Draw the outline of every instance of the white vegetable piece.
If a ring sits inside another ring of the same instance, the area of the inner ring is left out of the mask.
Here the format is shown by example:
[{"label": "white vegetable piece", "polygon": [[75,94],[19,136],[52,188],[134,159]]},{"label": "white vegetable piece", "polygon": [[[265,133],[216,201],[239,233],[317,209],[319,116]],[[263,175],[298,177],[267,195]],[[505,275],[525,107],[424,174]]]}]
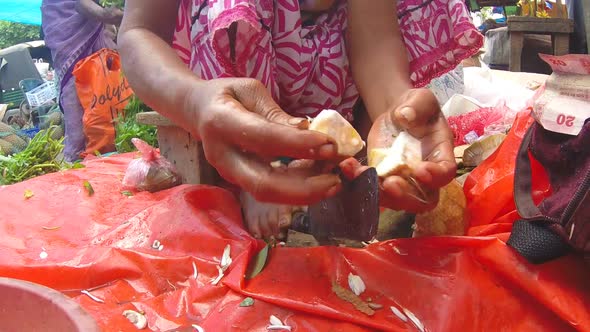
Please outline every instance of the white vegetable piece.
[{"label": "white vegetable piece", "polygon": [[273,315],[271,315],[269,319],[270,326],[271,325],[283,325],[283,322],[277,317]]},{"label": "white vegetable piece", "polygon": [[271,315],[269,321],[270,325],[266,327],[268,331],[282,330],[285,331],[291,331],[291,326],[284,325],[282,321],[277,317],[273,315]]},{"label": "white vegetable piece", "polygon": [[365,144],[360,135],[348,121],[344,118],[335,110],[324,110],[313,119],[309,127],[309,130],[321,132],[331,137],[336,142],[339,155],[343,156],[352,157],[362,150]]},{"label": "white vegetable piece", "polygon": [[348,278],[348,283],[351,290],[355,295],[360,296],[366,289],[366,287],[362,279],[358,275],[354,275],[351,273],[349,273]]},{"label": "white vegetable piece", "polygon": [[404,322],[407,322],[408,320],[407,316],[400,311],[400,310],[393,306],[390,307],[390,308],[394,315]]},{"label": "white vegetable piece", "polygon": [[205,332],[205,330],[200,326],[196,324],[192,324],[192,327],[198,332]]},{"label": "white vegetable piece", "polygon": [[138,312],[131,310],[124,310],[123,315],[138,329],[145,329],[147,326],[147,321],[146,317],[142,314]]},{"label": "white vegetable piece", "polygon": [[225,272],[232,262],[232,260],[230,254],[231,250],[231,246],[228,244],[224,249],[224,251],[221,259],[220,266],[224,272]]},{"label": "white vegetable piece", "polygon": [[405,314],[410,320],[418,329],[420,332],[424,332],[426,331],[424,326],[422,323],[412,312],[405,308],[402,308]]},{"label": "white vegetable piece", "polygon": [[383,177],[394,175],[399,175],[406,176],[410,175],[412,171],[422,159],[422,151],[421,142],[408,133],[406,132],[401,132],[394,141],[391,147],[385,152],[381,150],[379,151],[371,151],[372,158],[370,166],[375,167],[377,172],[378,176]]}]

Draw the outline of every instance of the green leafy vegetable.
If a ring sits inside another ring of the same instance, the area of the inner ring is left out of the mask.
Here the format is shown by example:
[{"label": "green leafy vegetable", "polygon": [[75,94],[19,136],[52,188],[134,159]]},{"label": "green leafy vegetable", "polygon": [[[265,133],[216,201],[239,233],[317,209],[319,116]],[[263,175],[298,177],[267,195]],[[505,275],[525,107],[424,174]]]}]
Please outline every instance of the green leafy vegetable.
[{"label": "green leafy vegetable", "polygon": [[246,275],[246,279],[252,279],[256,276],[262,271],[266,264],[270,246],[268,243],[253,259],[250,263],[250,265],[248,269],[248,273]]},{"label": "green leafy vegetable", "polygon": [[239,305],[239,307],[249,307],[253,305],[255,300],[250,297],[246,297]]},{"label": "green leafy vegetable", "polygon": [[119,8],[124,8],[125,4],[125,0],[100,0],[100,5],[103,7],[109,7],[113,6]]},{"label": "green leafy vegetable", "polygon": [[52,138],[53,133],[57,127],[53,126],[46,130],[42,130],[33,137],[26,148],[22,151],[11,156],[0,156],[0,185],[6,185],[20,182],[44,174],[56,172],[71,167],[60,156],[63,149],[63,137],[57,140]]},{"label": "green leafy vegetable", "polygon": [[144,141],[154,147],[158,147],[157,134],[157,130],[155,126],[153,126],[138,124],[135,119],[137,114],[142,112],[151,111],[147,106],[140,101],[137,97],[133,96],[126,107],[124,116],[119,116],[116,121],[116,137],[115,144],[118,152],[123,153],[135,151],[136,149],[131,141],[134,138],[138,138]]},{"label": "green leafy vegetable", "polygon": [[133,193],[130,191],[122,191],[121,194],[128,197],[133,196]]},{"label": "green leafy vegetable", "polygon": [[93,196],[94,194],[94,190],[92,186],[89,181],[85,180],[83,183],[83,185],[87,192],[88,196]]}]

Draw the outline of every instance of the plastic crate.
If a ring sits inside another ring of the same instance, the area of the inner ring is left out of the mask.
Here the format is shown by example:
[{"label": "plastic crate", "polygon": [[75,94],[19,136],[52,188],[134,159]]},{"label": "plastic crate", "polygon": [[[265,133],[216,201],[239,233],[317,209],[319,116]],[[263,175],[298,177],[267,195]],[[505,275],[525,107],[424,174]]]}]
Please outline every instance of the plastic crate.
[{"label": "plastic crate", "polygon": [[55,83],[51,81],[48,81],[30,91],[25,93],[30,106],[33,107],[37,107],[42,105],[48,102],[57,97],[57,91],[55,87]]},{"label": "plastic crate", "polygon": [[12,89],[8,90],[2,90],[2,98],[0,98],[0,103],[3,104],[9,104],[8,108],[10,109],[14,108],[18,108],[22,101],[24,100],[25,96],[22,90],[18,89]]}]

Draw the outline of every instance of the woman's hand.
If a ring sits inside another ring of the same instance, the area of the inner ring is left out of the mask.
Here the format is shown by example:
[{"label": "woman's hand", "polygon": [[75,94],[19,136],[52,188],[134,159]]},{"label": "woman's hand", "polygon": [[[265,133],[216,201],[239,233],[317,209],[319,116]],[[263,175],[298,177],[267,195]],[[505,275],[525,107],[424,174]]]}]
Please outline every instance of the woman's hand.
[{"label": "woman's hand", "polygon": [[106,24],[117,26],[120,26],[121,23],[123,18],[123,11],[120,9],[116,7],[104,7],[100,15],[100,21]]},{"label": "woman's hand", "polygon": [[270,162],[281,156],[300,159],[323,160],[334,160],[338,158],[335,144],[326,135],[306,130],[307,120],[291,117],[281,110],[273,100],[266,88],[259,81],[245,78],[224,78],[208,81],[203,81],[188,98],[184,111],[195,110],[194,132],[198,133],[202,141],[206,158],[226,180],[240,186],[245,191],[251,194],[257,201],[294,204],[305,204],[314,203],[339,191],[341,186],[337,175],[323,172],[317,167],[295,168],[272,168]]},{"label": "woman's hand", "polygon": [[[421,212],[434,208],[438,201],[438,190],[452,180],[456,173],[456,166],[453,150],[453,136],[446,120],[442,114],[437,101],[432,92],[426,89],[410,89],[399,98],[399,104],[393,111],[384,113],[375,120],[368,137],[368,152],[375,148],[390,148],[395,136],[401,130],[406,130],[412,135],[420,140],[422,144],[422,153],[424,161],[418,165],[412,174],[412,178],[403,178],[399,176],[390,176],[384,179],[381,184],[382,193],[381,198],[381,205],[392,209],[413,212]],[[355,177],[366,169],[353,159],[348,159],[340,165],[349,177]]]}]

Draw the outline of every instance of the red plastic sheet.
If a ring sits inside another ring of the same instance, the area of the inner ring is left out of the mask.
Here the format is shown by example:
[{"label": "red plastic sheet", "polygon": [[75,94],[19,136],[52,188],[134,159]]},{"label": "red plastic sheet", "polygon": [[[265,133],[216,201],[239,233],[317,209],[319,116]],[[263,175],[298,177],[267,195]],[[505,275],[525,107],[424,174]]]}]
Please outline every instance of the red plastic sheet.
[{"label": "red plastic sheet", "polygon": [[[72,297],[94,316],[104,331],[133,331],[137,330],[121,315],[124,309],[144,310],[152,331],[192,331],[190,324],[198,324],[208,331],[266,331],[270,314],[277,316],[296,331],[417,331],[411,323],[401,321],[388,308],[396,303],[408,309],[424,324],[427,331],[559,331],[590,330],[590,271],[579,258],[570,256],[539,266],[527,264],[495,236],[393,240],[372,245],[366,249],[329,247],[307,248],[276,248],[272,250],[266,268],[254,280],[244,280],[244,274],[249,260],[262,245],[249,236],[242,226],[239,206],[232,195],[223,189],[201,186],[183,186],[155,194],[139,193],[131,197],[121,194],[121,179],[133,154],[87,161],[87,168],[49,175],[0,189],[2,208],[0,216],[0,275],[32,281],[57,289]],[[335,280],[347,288],[347,277],[350,272],[360,275],[368,288],[363,296],[385,306],[372,317],[366,316],[332,294],[331,283]],[[231,245],[232,264],[219,285],[213,286],[210,282],[217,274],[216,266],[227,243]],[[476,226],[505,233],[488,216]],[[91,293],[105,302],[100,304],[79,292],[83,289],[98,287]],[[252,307],[238,307],[246,295],[256,299]],[[87,179],[96,193],[90,197],[82,185]],[[164,246],[161,251],[150,248],[155,239]],[[32,190],[34,197],[24,199],[24,190]],[[193,279],[193,262],[198,270],[197,280]],[[40,257],[41,251],[47,253],[45,260]]]}]

